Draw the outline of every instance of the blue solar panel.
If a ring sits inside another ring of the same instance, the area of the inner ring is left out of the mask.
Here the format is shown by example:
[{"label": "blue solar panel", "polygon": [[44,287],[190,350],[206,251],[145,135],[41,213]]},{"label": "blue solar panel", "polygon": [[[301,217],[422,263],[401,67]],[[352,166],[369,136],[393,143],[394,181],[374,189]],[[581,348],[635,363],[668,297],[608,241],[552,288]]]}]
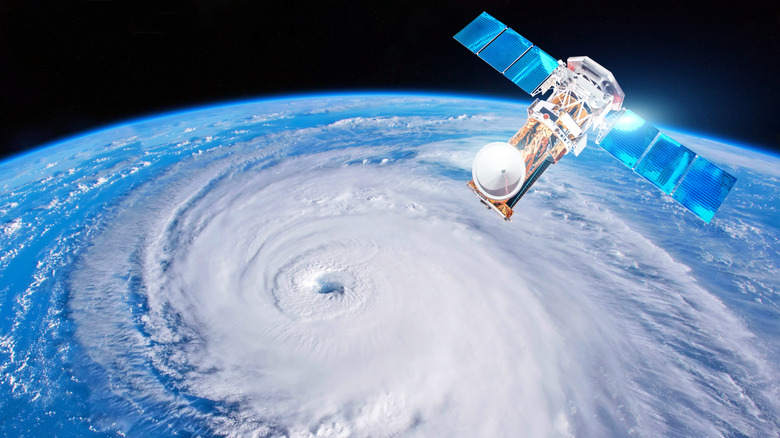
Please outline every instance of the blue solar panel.
[{"label": "blue solar panel", "polygon": [[467,48],[474,53],[478,52],[482,49],[492,40],[504,30],[508,27],[485,12],[483,13],[453,37]]},{"label": "blue solar panel", "polygon": [[667,194],[671,193],[677,185],[696,156],[694,152],[664,134],[660,134],[648,151],[636,167],[635,171],[647,179]]},{"label": "blue solar panel", "polygon": [[508,28],[478,53],[478,56],[484,60],[498,71],[503,73],[508,67],[532,46],[530,42],[512,29]]},{"label": "blue solar panel", "polygon": [[639,159],[659,132],[656,128],[646,122],[630,110],[626,110],[626,112],[618,119],[613,127],[600,143],[600,146],[619,160],[628,167],[633,169]]},{"label": "blue solar panel", "polygon": [[532,94],[535,90],[558,66],[557,60],[537,47],[532,47],[504,73],[506,77],[516,84],[527,93]]},{"label": "blue solar panel", "polygon": [[712,218],[735,183],[736,178],[703,158],[697,157],[671,197],[677,201],[706,222],[709,223]]}]

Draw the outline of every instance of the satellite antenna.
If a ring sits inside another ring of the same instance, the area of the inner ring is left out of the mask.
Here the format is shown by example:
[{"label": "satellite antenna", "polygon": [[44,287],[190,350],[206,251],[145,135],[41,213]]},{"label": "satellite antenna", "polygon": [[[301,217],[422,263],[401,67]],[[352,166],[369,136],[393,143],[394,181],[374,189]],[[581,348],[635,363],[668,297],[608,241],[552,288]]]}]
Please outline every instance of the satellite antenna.
[{"label": "satellite antenna", "polygon": [[736,178],[663,133],[623,106],[624,93],[610,72],[587,56],[571,57],[565,63],[552,57],[519,34],[485,12],[455,35],[455,39],[533,97],[552,92],[545,100],[536,99],[528,108],[528,121],[507,143],[495,142],[484,146],[475,157],[469,186],[484,204],[498,212],[506,220],[510,220],[514,207],[547,168],[571,151],[577,157],[587,144],[588,131],[595,135],[595,142],[629,168],[646,179],[705,222],[710,221],[735,183]]}]

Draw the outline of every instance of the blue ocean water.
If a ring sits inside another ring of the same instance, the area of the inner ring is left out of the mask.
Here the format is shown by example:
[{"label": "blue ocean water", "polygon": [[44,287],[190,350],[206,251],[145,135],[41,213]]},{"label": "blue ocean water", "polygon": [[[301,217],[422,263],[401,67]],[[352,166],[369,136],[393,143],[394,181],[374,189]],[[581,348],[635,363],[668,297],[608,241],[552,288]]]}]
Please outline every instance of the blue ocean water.
[{"label": "blue ocean water", "polygon": [[[523,104],[458,97],[378,94],[292,97],[219,106],[140,120],[79,136],[0,163],[0,242],[0,430],[4,436],[211,435],[256,433],[261,436],[297,435],[299,426],[310,433],[424,435],[450,419],[446,406],[463,403],[467,389],[452,390],[447,402],[407,398],[390,417],[415,419],[401,425],[371,417],[371,430],[357,405],[375,403],[353,391],[321,416],[274,410],[262,391],[234,393],[209,380],[238,362],[245,345],[212,357],[208,333],[225,327],[200,325],[199,301],[188,302],[187,279],[169,284],[184,260],[192,259],[212,220],[227,209],[255,205],[227,202],[267,190],[275,173],[291,184],[274,198],[275,211],[255,206],[257,225],[274,219],[289,221],[320,201],[341,226],[313,220],[300,225],[293,241],[320,235],[310,252],[324,255],[353,251],[372,228],[361,225],[364,213],[335,197],[318,200],[316,186],[334,188],[368,203],[380,200],[424,213],[409,224],[442,222],[447,231],[407,242],[402,234],[370,242],[378,247],[403,243],[411,260],[418,248],[442,245],[442,254],[457,254],[459,239],[476,235],[467,250],[482,250],[491,237],[506,243],[504,264],[538,286],[529,287],[544,312],[543,327],[562,337],[552,350],[534,350],[539,361],[563,369],[540,390],[554,415],[523,419],[530,430],[550,431],[555,435],[701,435],[754,436],[778,434],[780,341],[778,296],[780,177],[778,158],[686,134],[671,135],[713,161],[723,163],[740,179],[711,225],[704,224],[592,144],[581,156],[550,169],[529,196],[528,209],[509,224],[499,223],[467,195],[472,155],[487,141],[507,139],[524,122]],[[347,277],[325,277],[319,292],[343,289],[346,304],[366,271],[378,278],[414,277],[403,269],[386,273],[387,261]],[[594,306],[593,321],[580,322],[594,345],[568,349],[580,323],[566,303]],[[546,271],[522,269],[528,263],[515,238],[550,254],[535,253],[540,260],[568,260]],[[429,267],[469,283],[468,265],[453,255]],[[420,329],[439,324],[440,311],[409,321],[399,317],[391,322]],[[367,168],[377,188],[385,181],[391,189],[362,188],[350,172]],[[272,375],[265,363],[275,357],[267,352],[250,353],[260,375]],[[284,400],[302,397],[279,377],[272,386]],[[137,224],[156,215],[171,218],[149,223],[160,230],[141,235]],[[565,291],[566,279],[548,283],[548,278],[571,275],[583,289]],[[394,229],[394,213],[372,221],[372,227]],[[320,340],[319,345],[327,359],[342,347]],[[149,257],[160,254],[159,279],[152,278]],[[351,269],[331,260],[320,268],[325,273]],[[439,194],[413,193],[415,180]],[[414,394],[414,385],[398,384],[394,392]],[[303,191],[295,170],[315,186]],[[496,309],[521,305],[506,296]],[[226,201],[224,209],[210,210],[216,198]],[[311,304],[294,300],[283,312]],[[262,232],[245,231],[246,240],[258,239]],[[529,331],[528,346],[544,335]],[[328,321],[317,330],[341,330]],[[225,264],[250,263],[221,256]],[[572,366],[583,374],[570,377],[565,371]],[[405,358],[403,345],[388,341]],[[246,222],[231,222],[224,234]],[[464,291],[449,291],[456,297],[471,297]],[[230,345],[231,335],[221,335],[219,341]],[[382,385],[376,393],[394,393]],[[387,306],[405,309],[404,301]],[[173,334],[154,321],[159,317]],[[451,339],[453,352],[463,347]]]}]

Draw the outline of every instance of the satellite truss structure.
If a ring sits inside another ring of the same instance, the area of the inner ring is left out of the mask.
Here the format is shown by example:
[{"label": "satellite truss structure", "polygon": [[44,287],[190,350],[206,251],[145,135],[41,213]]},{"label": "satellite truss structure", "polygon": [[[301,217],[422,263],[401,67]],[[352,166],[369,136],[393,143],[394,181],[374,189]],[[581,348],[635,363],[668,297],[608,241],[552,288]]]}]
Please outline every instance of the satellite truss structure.
[{"label": "satellite truss structure", "polygon": [[[624,93],[610,72],[587,56],[569,57],[566,63],[554,58],[511,29],[485,12],[455,35],[455,39],[530,95],[538,96],[528,108],[528,122],[507,142],[494,142],[483,147],[476,155],[472,170],[472,180],[467,184],[485,205],[499,213],[505,220],[510,220],[514,207],[548,167],[570,152],[578,156],[586,146],[589,132],[596,137],[594,141],[623,164],[650,182],[705,222],[710,221],[735,183],[736,178],[660,131],[623,106]],[[545,100],[538,99],[549,93]]]}]

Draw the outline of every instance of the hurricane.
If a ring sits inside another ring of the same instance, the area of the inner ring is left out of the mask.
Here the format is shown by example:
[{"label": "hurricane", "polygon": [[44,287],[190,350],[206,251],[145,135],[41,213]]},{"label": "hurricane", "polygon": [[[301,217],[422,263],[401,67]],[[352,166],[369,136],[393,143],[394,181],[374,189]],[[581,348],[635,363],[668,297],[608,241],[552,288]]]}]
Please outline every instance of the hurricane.
[{"label": "hurricane", "polygon": [[777,198],[780,186],[779,158],[686,134],[677,136],[730,166],[741,180],[711,224],[706,225],[592,144],[580,157],[567,157],[540,178],[507,223],[482,205],[467,187],[474,155],[485,143],[507,140],[524,122],[525,103],[447,96],[372,94],[292,97],[230,104],[133,121],[65,141],[0,164],[2,239],[0,378],[3,435],[40,433],[105,436],[565,436],[772,436],[780,433],[780,356]]}]

